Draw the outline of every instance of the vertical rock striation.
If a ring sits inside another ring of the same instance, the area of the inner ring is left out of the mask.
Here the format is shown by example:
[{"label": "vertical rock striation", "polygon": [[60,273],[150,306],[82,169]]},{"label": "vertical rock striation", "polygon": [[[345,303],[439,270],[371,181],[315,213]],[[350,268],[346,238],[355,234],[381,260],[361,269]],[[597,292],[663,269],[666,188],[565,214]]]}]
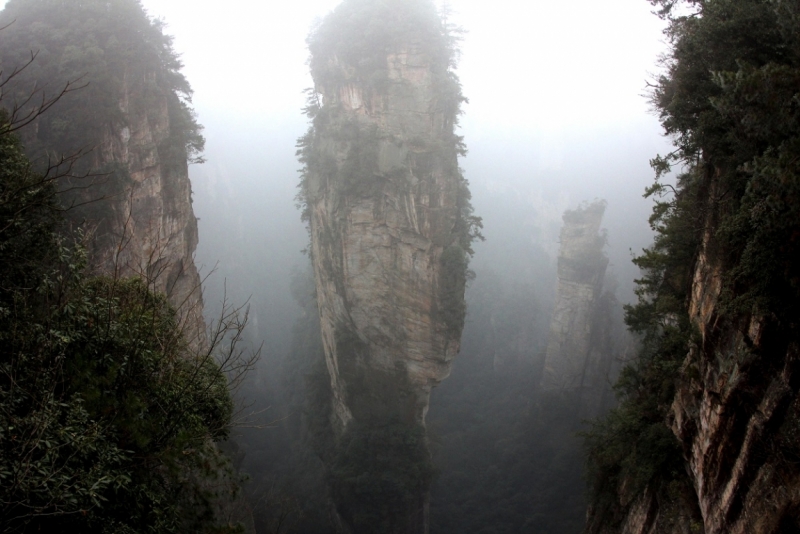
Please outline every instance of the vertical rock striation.
[{"label": "vertical rock striation", "polygon": [[[143,276],[154,290],[164,292],[184,315],[189,336],[199,343],[204,335],[200,281],[193,257],[198,240],[196,219],[193,212],[187,162],[201,152],[204,142],[190,106],[191,90],[161,23],[150,19],[138,1],[119,0],[110,2],[88,1],[74,6],[51,0],[32,1],[12,0],[4,7],[0,62],[10,76],[3,88],[4,105],[19,106],[18,115],[37,118],[20,132],[29,154],[40,167],[57,164],[50,172],[63,175],[59,183],[69,225],[85,233],[91,267],[99,273]],[[50,101],[68,82],[72,88],[42,114],[36,117],[40,104]]]},{"label": "vertical rock striation", "polygon": [[[800,355],[796,336],[791,325],[782,324],[773,316],[753,313],[734,319],[724,311],[726,302],[722,293],[725,270],[714,256],[713,234],[707,228],[693,272],[689,305],[689,315],[697,333],[675,381],[676,389],[672,403],[667,412],[667,423],[681,445],[690,487],[684,488],[675,482],[667,491],[653,482],[629,503],[622,501],[626,511],[619,525],[602,525],[590,509],[588,533],[670,534],[696,533],[711,534],[779,534],[797,532],[796,524],[800,515],[800,474],[795,460],[800,454],[797,440],[800,435]],[[709,206],[707,224],[714,220],[713,206]]]},{"label": "vertical rock striation", "polygon": [[[111,175],[92,178],[97,186],[84,189],[81,178],[64,185],[67,189],[78,187],[78,191],[65,191],[65,197],[75,204],[89,203],[68,211],[70,221],[87,229],[91,237],[89,252],[93,268],[104,273],[119,272],[122,276],[139,275],[150,281],[152,289],[167,294],[172,304],[186,315],[188,331],[192,337],[203,336],[202,297],[199,274],[194,262],[194,254],[198,241],[197,221],[192,208],[191,187],[185,150],[174,154],[174,111],[171,107],[179,104],[170,92],[149,90],[149,108],[143,111],[130,103],[143,100],[148,79],[157,77],[157,73],[150,72],[137,79],[126,79],[119,90],[120,117],[104,124],[102,137],[89,155],[93,169],[114,169]],[[98,190],[104,192],[104,197],[97,201]]]},{"label": "vertical rock striation", "polygon": [[[651,160],[658,180],[647,191],[658,198],[650,222],[656,233],[654,244],[634,261],[643,269],[637,290],[639,302],[627,310],[627,323],[643,337],[640,357],[623,372],[621,408],[591,436],[595,499],[588,532],[744,534],[800,533],[800,363],[798,347],[800,318],[800,167],[800,108],[796,105],[800,63],[799,3],[726,0],[702,3],[655,0],[672,46],[652,95],[666,133],[673,138],[674,152]],[[681,165],[674,187],[658,181]]]},{"label": "vertical rock striation", "polygon": [[607,239],[599,230],[606,205],[605,201],[598,201],[564,213],[564,224],[560,237],[561,246],[558,261],[558,285],[555,304],[551,321],[542,385],[544,391],[586,391],[601,388],[606,382],[611,356],[601,350],[600,338],[608,328],[603,329],[596,319],[603,305],[603,285],[608,259],[602,251]]},{"label": "vertical rock striation", "polygon": [[[468,188],[456,163],[462,140],[453,133],[462,98],[453,67],[452,37],[428,0],[375,2],[367,0],[349,0],[340,5],[310,37],[311,69],[315,84],[307,111],[313,122],[309,133],[299,142],[301,160],[305,165],[300,191],[311,236],[311,249],[325,358],[330,377],[330,420],[334,443],[327,449],[334,503],[345,531],[425,532],[427,528],[427,488],[430,481],[430,460],[423,429],[431,389],[448,375],[457,352],[465,314],[464,293],[470,244],[479,221],[471,216]],[[379,469],[397,470],[402,480],[386,489],[387,512],[378,512],[357,494],[368,489],[349,475],[351,464],[362,464],[362,470],[380,479]],[[343,443],[361,443],[364,454],[374,456],[385,446],[394,467],[366,467],[368,459],[346,457]],[[386,425],[394,425],[393,437],[386,435]]]},{"label": "vertical rock striation", "polygon": [[699,342],[693,345],[683,365],[683,379],[679,382],[669,416],[672,430],[682,444],[706,534],[784,533],[797,532],[800,515],[800,471],[796,466],[800,433],[800,353],[796,336],[791,325],[782,324],[773,316],[755,313],[737,320],[726,317],[723,311],[722,280],[724,270],[708,251],[713,246],[707,231],[694,273],[689,313],[700,334]]}]

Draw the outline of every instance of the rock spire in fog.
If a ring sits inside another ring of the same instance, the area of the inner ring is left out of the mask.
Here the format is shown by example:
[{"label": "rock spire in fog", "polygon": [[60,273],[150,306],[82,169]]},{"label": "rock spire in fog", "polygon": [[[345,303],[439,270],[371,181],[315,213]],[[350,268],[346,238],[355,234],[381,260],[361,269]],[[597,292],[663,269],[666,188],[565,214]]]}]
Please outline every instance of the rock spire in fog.
[{"label": "rock spire in fog", "polygon": [[555,304],[550,327],[542,385],[545,390],[575,390],[593,388],[608,370],[603,364],[608,362],[598,354],[593,342],[593,331],[595,316],[602,292],[608,260],[603,251],[606,241],[605,235],[600,232],[600,226],[606,207],[605,200],[596,202],[565,212],[560,237],[560,251],[558,259],[558,284]]},{"label": "rock spire in fog", "polygon": [[[409,476],[407,494],[386,500],[387,510],[369,521],[384,521],[388,532],[426,532],[429,454],[424,441],[424,421],[431,389],[447,376],[458,350],[465,312],[464,293],[471,239],[480,221],[472,217],[467,186],[456,161],[464,146],[454,130],[462,98],[458,81],[452,71],[455,41],[428,0],[374,2],[362,0],[346,0],[329,16],[310,37],[311,69],[315,84],[307,111],[313,126],[299,144],[304,170],[300,191],[311,236],[311,250],[326,362],[330,376],[330,422],[339,462],[343,443],[363,440],[366,454],[379,445],[397,451],[392,461]],[[368,531],[369,504],[344,497],[347,492],[359,492],[360,482],[349,479],[331,463],[334,499],[341,520],[356,532]],[[379,429],[398,424],[394,436],[407,435],[398,442]]]}]

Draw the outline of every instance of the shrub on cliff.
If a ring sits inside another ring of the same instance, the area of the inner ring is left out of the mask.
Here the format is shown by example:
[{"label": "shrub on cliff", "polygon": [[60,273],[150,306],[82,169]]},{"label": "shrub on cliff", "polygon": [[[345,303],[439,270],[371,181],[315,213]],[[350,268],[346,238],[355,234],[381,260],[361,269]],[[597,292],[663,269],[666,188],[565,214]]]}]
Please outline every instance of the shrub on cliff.
[{"label": "shrub on cliff", "polygon": [[211,441],[226,438],[232,411],[227,379],[210,352],[194,353],[185,341],[178,316],[163,295],[153,294],[142,280],[87,276],[81,247],[67,247],[56,233],[60,212],[55,195],[55,177],[33,173],[4,113],[0,115],[0,301],[0,532],[67,531],[94,532],[218,532],[238,530],[215,520],[213,496],[234,490],[229,481],[220,477],[228,463]]}]

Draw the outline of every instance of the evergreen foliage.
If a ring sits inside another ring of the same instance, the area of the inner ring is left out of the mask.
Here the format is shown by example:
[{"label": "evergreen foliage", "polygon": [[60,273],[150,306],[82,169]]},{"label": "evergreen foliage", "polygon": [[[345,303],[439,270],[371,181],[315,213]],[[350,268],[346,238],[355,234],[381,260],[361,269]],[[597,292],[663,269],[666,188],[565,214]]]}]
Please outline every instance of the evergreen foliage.
[{"label": "evergreen foliage", "polygon": [[443,251],[441,258],[441,273],[439,282],[441,307],[439,314],[447,329],[457,335],[462,332],[466,315],[466,303],[463,296],[468,270],[468,255],[459,245],[452,245]]},{"label": "evergreen foliage", "polygon": [[197,354],[187,346],[177,314],[163,295],[153,294],[142,280],[87,276],[85,255],[79,246],[67,246],[57,234],[61,214],[54,185],[59,176],[43,176],[33,172],[5,114],[0,117],[0,284],[0,532],[68,531],[130,533],[161,532],[237,532],[239,528],[218,522],[213,509],[215,499],[236,490],[226,476],[227,461],[211,440],[225,440],[233,409],[226,378],[210,352]]},{"label": "evergreen foliage", "polygon": [[[703,261],[720,268],[722,289],[719,312],[730,324],[746,324],[750,316],[766,317],[784,333],[797,331],[800,307],[800,251],[798,247],[800,173],[796,163],[800,154],[800,107],[797,100],[800,71],[800,31],[797,25],[800,6],[796,1],[746,0],[685,1],[649,0],[668,23],[666,33],[672,49],[663,61],[664,72],[652,88],[652,100],[667,135],[673,138],[675,151],[652,161],[657,181],[645,193],[656,198],[651,224],[656,234],[654,244],[634,260],[644,274],[638,282],[638,303],[626,309],[626,323],[643,338],[640,357],[623,371],[617,388],[622,404],[606,420],[598,422],[586,436],[593,501],[610,524],[621,519],[635,494],[646,487],[666,496],[677,486],[688,486],[680,446],[665,423],[678,381],[694,381],[695,366],[683,365],[690,347],[698,344],[688,311],[693,275],[702,247]],[[674,187],[663,181],[673,167],[680,170]]]}]

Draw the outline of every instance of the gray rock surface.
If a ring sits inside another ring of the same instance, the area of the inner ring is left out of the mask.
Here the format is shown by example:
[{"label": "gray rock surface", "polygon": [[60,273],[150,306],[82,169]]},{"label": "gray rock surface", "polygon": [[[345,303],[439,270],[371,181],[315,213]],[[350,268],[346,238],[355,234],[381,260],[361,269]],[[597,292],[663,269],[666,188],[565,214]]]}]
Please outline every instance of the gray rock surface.
[{"label": "gray rock surface", "polygon": [[[357,391],[348,389],[362,372],[394,373],[399,367],[408,378],[413,399],[408,407],[414,419],[423,422],[431,389],[447,376],[459,348],[460,329],[449,329],[442,317],[441,283],[443,250],[456,244],[455,226],[459,213],[459,197],[463,179],[457,171],[456,151],[440,149],[452,136],[452,128],[439,108],[438,95],[427,55],[410,45],[387,56],[388,84],[384,92],[371,92],[355,79],[336,86],[318,85],[324,112],[331,110],[328,125],[316,129],[316,157],[329,162],[329,172],[310,172],[306,186],[311,236],[311,254],[315,275],[323,341],[334,397],[335,428],[343,430],[354,416]],[[348,140],[341,132],[346,130],[358,132]],[[345,78],[349,67],[340,65]],[[463,301],[463,283],[458,297]]]},{"label": "gray rock surface", "polygon": [[594,387],[604,381],[607,364],[602,355],[593,350],[593,328],[595,324],[595,315],[602,292],[608,260],[603,251],[606,241],[605,236],[599,231],[606,204],[603,200],[565,212],[560,239],[561,246],[558,261],[558,285],[548,340],[542,386],[545,391],[559,390],[572,391]]}]

